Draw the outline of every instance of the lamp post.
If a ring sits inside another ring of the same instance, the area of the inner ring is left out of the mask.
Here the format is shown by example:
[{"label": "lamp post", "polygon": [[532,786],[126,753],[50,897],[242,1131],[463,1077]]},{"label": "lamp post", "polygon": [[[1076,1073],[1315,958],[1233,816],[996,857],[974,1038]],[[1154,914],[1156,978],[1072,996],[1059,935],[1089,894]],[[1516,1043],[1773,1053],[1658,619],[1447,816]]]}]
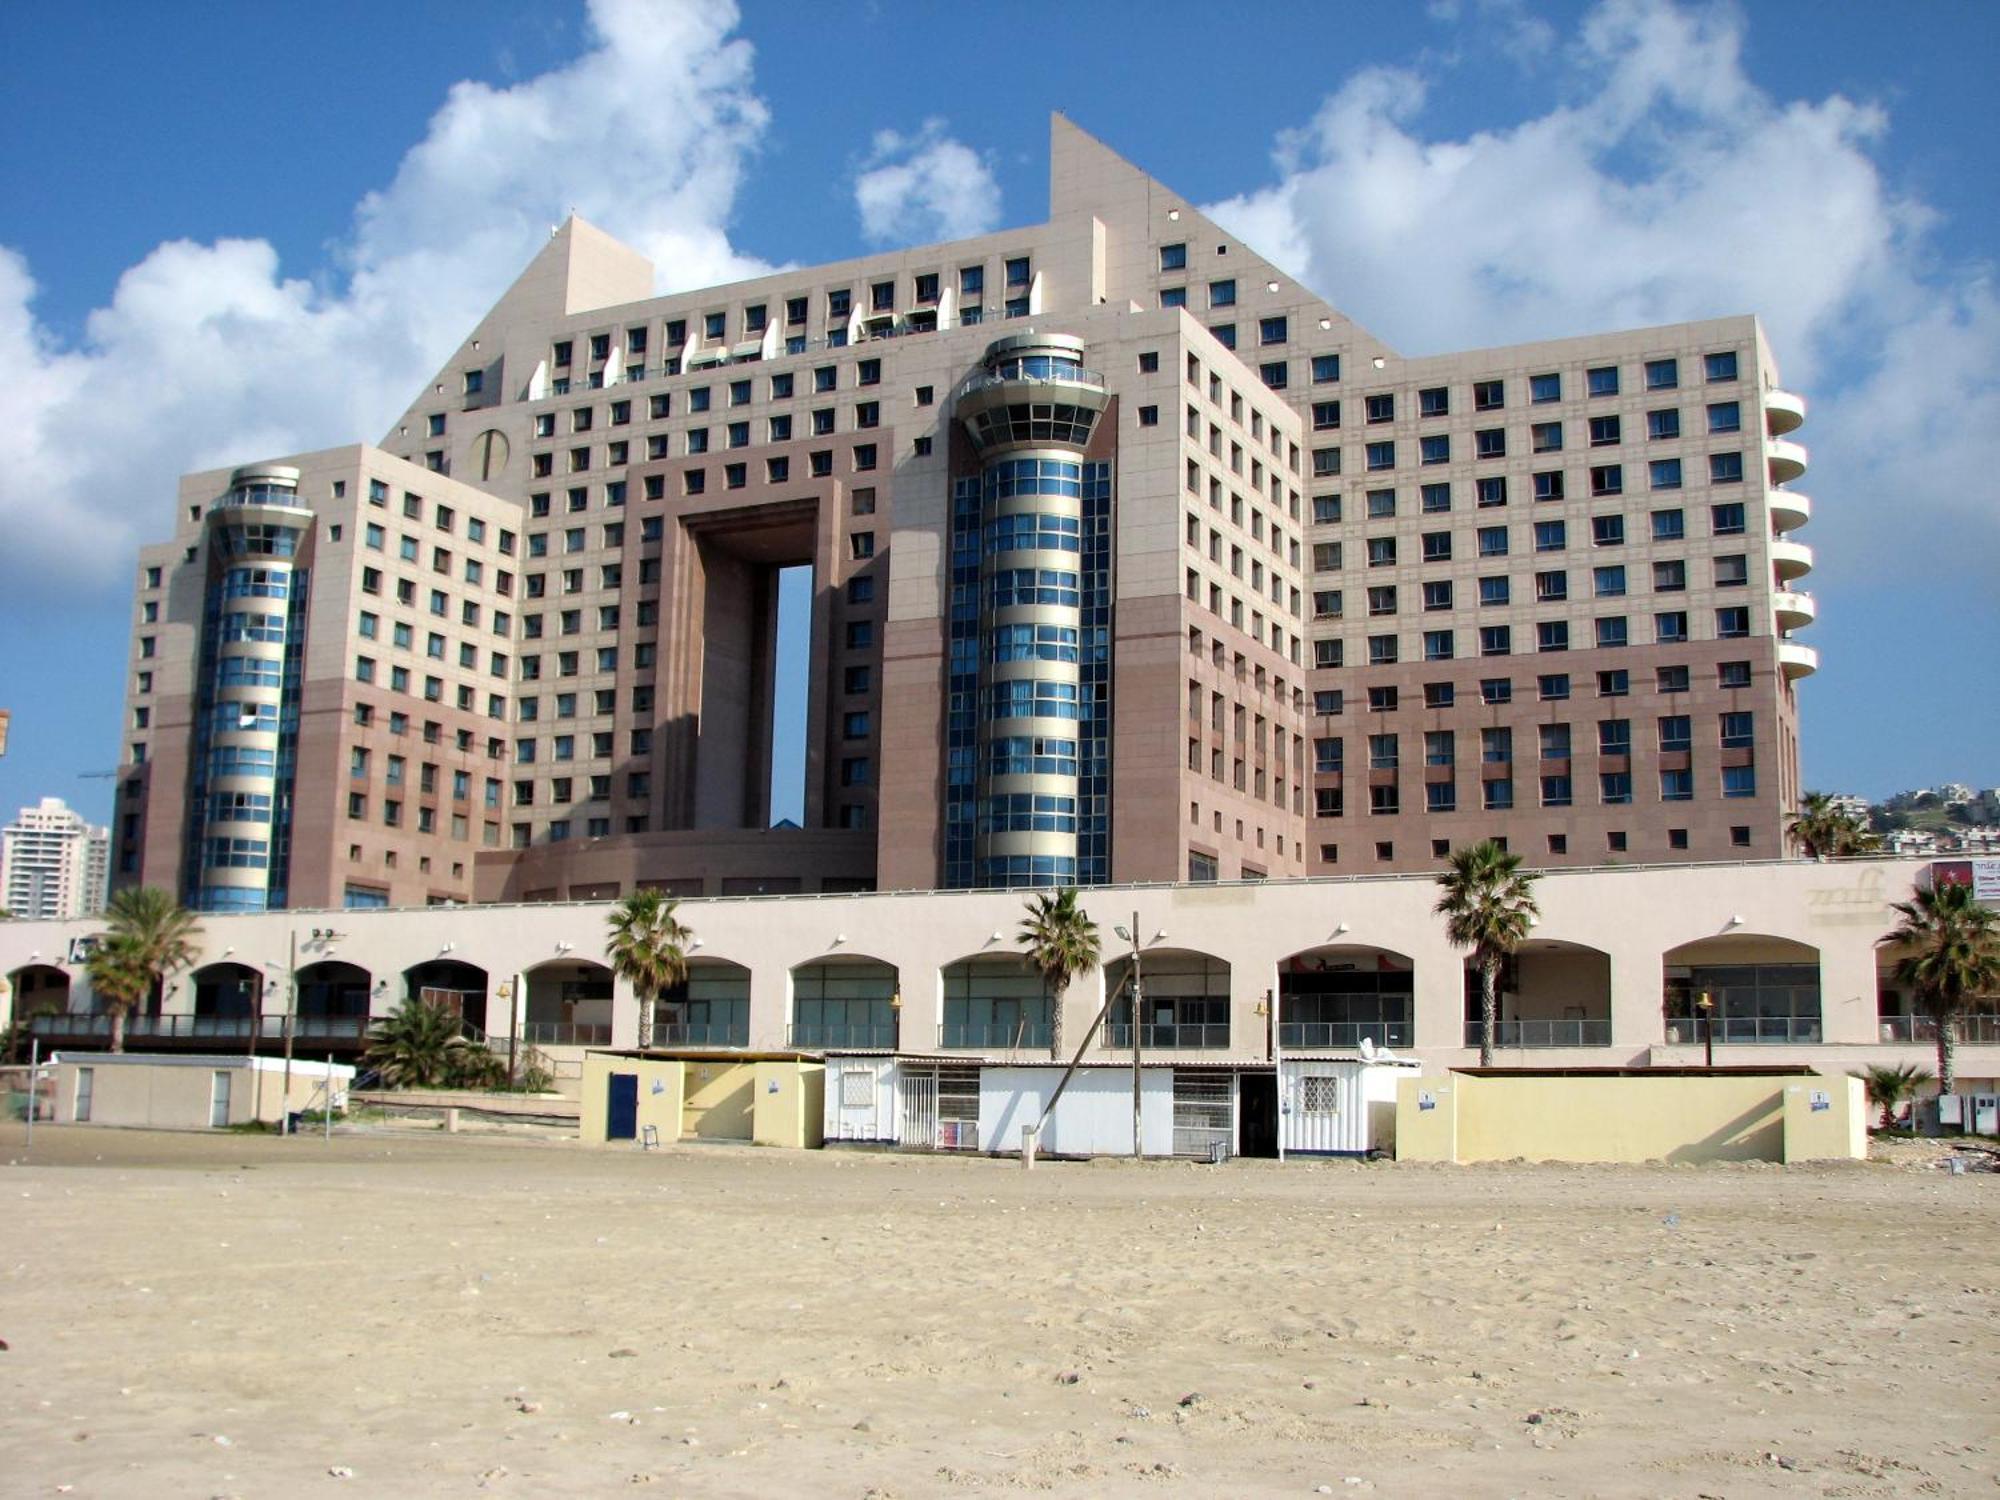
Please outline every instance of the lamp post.
[{"label": "lamp post", "polygon": [[1116,934],[1130,943],[1133,972],[1131,992],[1133,1143],[1134,1160],[1142,1158],[1142,1084],[1141,1080],[1142,1030],[1141,1009],[1143,994],[1139,919],[1135,910],[1129,930],[1121,925],[1115,927]]},{"label": "lamp post", "polygon": [[1714,1014],[1715,1004],[1712,994],[1707,991],[1703,991],[1696,1002],[1702,1016],[1705,1050],[1705,1067],[1711,1070],[1714,1066]]}]

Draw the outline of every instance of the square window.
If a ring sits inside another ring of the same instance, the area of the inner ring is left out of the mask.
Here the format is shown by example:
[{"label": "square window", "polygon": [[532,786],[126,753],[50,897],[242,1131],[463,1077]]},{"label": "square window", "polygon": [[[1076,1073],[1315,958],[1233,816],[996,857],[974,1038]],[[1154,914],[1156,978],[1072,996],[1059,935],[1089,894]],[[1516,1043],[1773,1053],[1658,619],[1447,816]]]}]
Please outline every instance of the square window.
[{"label": "square window", "polygon": [[1443,387],[1421,389],[1418,393],[1420,417],[1440,417],[1449,415],[1449,396],[1448,389]]},{"label": "square window", "polygon": [[1336,354],[1323,354],[1313,356],[1311,363],[1313,383],[1317,384],[1332,383],[1340,380],[1340,356]]},{"label": "square window", "polygon": [[1591,397],[1617,396],[1620,390],[1619,373],[1617,366],[1591,368],[1587,373],[1587,384],[1588,392]]},{"label": "square window", "polygon": [[1505,705],[1512,701],[1512,684],[1509,678],[1490,678],[1480,680],[1481,702],[1487,706]]},{"label": "square window", "polygon": [[1236,302],[1236,283],[1234,279],[1222,279],[1211,282],[1209,286],[1209,307],[1220,308],[1234,306]]},{"label": "square window", "polygon": [[1474,382],[1473,389],[1474,407],[1476,411],[1488,411],[1501,409],[1505,406],[1504,381],[1500,380]]},{"label": "square window", "polygon": [[1164,272],[1184,270],[1187,263],[1185,242],[1163,245],[1159,249],[1159,269]]},{"label": "square window", "polygon": [[1705,358],[1706,379],[1711,382],[1732,381],[1738,379],[1738,359],[1735,351],[1723,351],[1708,354]]},{"label": "square window", "polygon": [[1288,319],[1282,315],[1259,319],[1259,340],[1262,345],[1272,345],[1286,342],[1288,337]]},{"label": "square window", "polygon": [[1678,360],[1671,358],[1646,361],[1645,368],[1646,386],[1648,390],[1661,390],[1678,388]]},{"label": "square window", "polygon": [[1530,376],[1531,403],[1537,404],[1557,403],[1562,399],[1560,374],[1552,372]]}]

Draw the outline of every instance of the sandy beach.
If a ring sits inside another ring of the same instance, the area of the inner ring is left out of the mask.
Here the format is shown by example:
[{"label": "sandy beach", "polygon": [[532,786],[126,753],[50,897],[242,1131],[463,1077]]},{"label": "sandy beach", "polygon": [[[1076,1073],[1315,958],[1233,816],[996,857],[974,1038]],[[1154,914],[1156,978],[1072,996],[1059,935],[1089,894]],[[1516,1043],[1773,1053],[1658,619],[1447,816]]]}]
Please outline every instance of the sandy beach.
[{"label": "sandy beach", "polygon": [[1054,1496],[1551,1495],[1555,1496],[1990,1495],[2000,1460],[2000,1179],[1891,1167],[1428,1168],[1347,1164],[1043,1164],[691,1146],[651,1154],[395,1131],[293,1139],[41,1127],[27,1162],[18,1123],[0,1127],[0,1486],[9,1496],[600,1495],[908,1497],[1029,1491]]}]

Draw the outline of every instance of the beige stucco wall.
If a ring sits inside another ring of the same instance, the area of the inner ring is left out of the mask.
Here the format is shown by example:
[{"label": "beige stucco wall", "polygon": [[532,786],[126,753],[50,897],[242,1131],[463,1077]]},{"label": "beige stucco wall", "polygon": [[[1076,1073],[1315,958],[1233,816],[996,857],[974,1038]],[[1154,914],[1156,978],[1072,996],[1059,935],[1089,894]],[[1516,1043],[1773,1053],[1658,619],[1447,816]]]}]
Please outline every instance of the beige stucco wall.
[{"label": "beige stucco wall", "polygon": [[1786,1084],[1783,1097],[1784,1161],[1789,1162],[1834,1159],[1867,1159],[1869,1110],[1863,1080],[1850,1076],[1835,1075],[1793,1080]]},{"label": "beige stucco wall", "polygon": [[[189,1060],[152,1063],[65,1062],[53,1067],[56,1120],[75,1124],[80,1070],[88,1069],[92,1075],[91,1124],[177,1129],[210,1129],[213,1076],[217,1071],[230,1074],[228,1124],[236,1125],[258,1120],[276,1123],[286,1111],[321,1107],[321,1078],[295,1069],[288,1095],[282,1072],[221,1063],[206,1066]],[[345,1099],[347,1080],[336,1077],[335,1100]]]},{"label": "beige stucco wall", "polygon": [[754,1140],[755,1144],[810,1149],[817,1148],[823,1144],[824,1068],[822,1064],[790,1061],[766,1061],[755,1064]]},{"label": "beige stucco wall", "polygon": [[[1544,1064],[1641,1066],[1658,1061],[1699,1061],[1700,1047],[1668,1049],[1660,1003],[1667,955],[1762,953],[1767,939],[1807,945],[1819,954],[1824,1043],[1728,1048],[1730,1063],[1809,1063],[1828,1072],[1874,1062],[1935,1064],[1929,1044],[1883,1045],[1876,1013],[1877,939],[1895,925],[1890,903],[1908,897],[1925,861],[1883,860],[1554,871],[1537,880],[1538,938],[1580,944],[1609,954],[1612,1044],[1507,1058]],[[1402,954],[1414,963],[1414,1045],[1405,1053],[1434,1072],[1469,1063],[1477,1053],[1464,1045],[1463,953],[1444,941],[1432,878],[1411,877],[1087,889],[1081,901],[1101,929],[1107,963],[1125,956],[1112,928],[1133,918],[1153,947],[1203,951],[1230,965],[1231,1045],[1217,1056],[1260,1061],[1268,1056],[1268,1026],[1257,1010],[1288,957],[1335,943]],[[930,1053],[940,1045],[944,969],[964,957],[1015,952],[1026,892],[962,892],[681,901],[678,917],[701,940],[700,957],[729,960],[750,973],[749,1051],[785,1049],[795,966],[837,956],[877,958],[899,970],[902,1051]],[[374,1004],[386,1014],[400,999],[403,972],[452,945],[452,958],[484,967],[492,987],[547,963],[602,957],[607,902],[203,916],[199,961],[284,962],[288,934],[334,919],[342,932],[338,955],[386,983]],[[68,952],[70,938],[99,930],[101,923],[0,923],[0,974]],[[1079,975],[1068,994],[1066,1035],[1079,1038],[1104,998],[1104,970]],[[612,1007],[612,1046],[636,1046],[638,1005],[621,980]],[[2000,1075],[2000,1046],[1962,1047],[1959,1067],[1968,1080]],[[193,988],[184,971],[170,980],[166,1011],[190,1013]],[[80,967],[64,966],[72,977],[71,1008],[89,1005]],[[494,1013],[492,1034],[504,1036],[507,1017]],[[1118,1056],[1099,1041],[1090,1056]]]},{"label": "beige stucco wall", "polygon": [[1851,1077],[1722,1074],[1702,1075],[1496,1076],[1457,1073],[1399,1080],[1396,1154],[1406,1160],[1473,1162],[1517,1159],[1622,1162],[1660,1160],[1677,1163],[1735,1160],[1793,1161],[1866,1157],[1866,1112],[1861,1082]]},{"label": "beige stucco wall", "polygon": [[684,1093],[683,1136],[716,1139],[751,1139],[757,1082],[757,1064],[690,1060],[682,1064]]},{"label": "beige stucco wall", "polygon": [[646,1126],[655,1127],[660,1144],[670,1144],[681,1139],[683,1114],[683,1064],[677,1059],[638,1059],[601,1053],[588,1053],[583,1060],[579,1137],[585,1145],[624,1145],[633,1143],[607,1141],[608,1078],[614,1073],[634,1073],[638,1075],[637,1129],[642,1140]]}]

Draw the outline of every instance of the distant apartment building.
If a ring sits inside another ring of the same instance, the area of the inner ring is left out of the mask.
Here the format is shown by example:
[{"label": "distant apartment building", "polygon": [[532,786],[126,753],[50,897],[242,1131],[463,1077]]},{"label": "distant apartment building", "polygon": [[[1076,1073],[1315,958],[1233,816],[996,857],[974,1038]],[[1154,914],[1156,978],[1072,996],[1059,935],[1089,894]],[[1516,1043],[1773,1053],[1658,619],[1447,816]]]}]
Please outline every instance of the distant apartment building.
[{"label": "distant apartment building", "polygon": [[0,904],[17,919],[62,920],[92,915],[103,909],[107,893],[109,829],[92,826],[57,797],[45,797],[35,806],[20,809],[14,821],[0,831]]},{"label": "distant apartment building", "polygon": [[[1751,316],[1442,355],[1404,357],[1102,144],[1057,118],[1046,223],[662,297],[646,260],[579,220],[565,224],[375,446],[283,457],[184,479],[171,540],[141,555],[116,851],[119,878],[171,885],[206,910],[603,898],[644,885],[707,895],[1251,879],[1432,870],[1454,844],[1493,835],[1540,866],[1779,857],[1798,786],[1796,683],[1815,669],[1804,494],[1803,413]],[[772,723],[780,708],[778,574],[811,569],[800,826],[773,828]]]}]

